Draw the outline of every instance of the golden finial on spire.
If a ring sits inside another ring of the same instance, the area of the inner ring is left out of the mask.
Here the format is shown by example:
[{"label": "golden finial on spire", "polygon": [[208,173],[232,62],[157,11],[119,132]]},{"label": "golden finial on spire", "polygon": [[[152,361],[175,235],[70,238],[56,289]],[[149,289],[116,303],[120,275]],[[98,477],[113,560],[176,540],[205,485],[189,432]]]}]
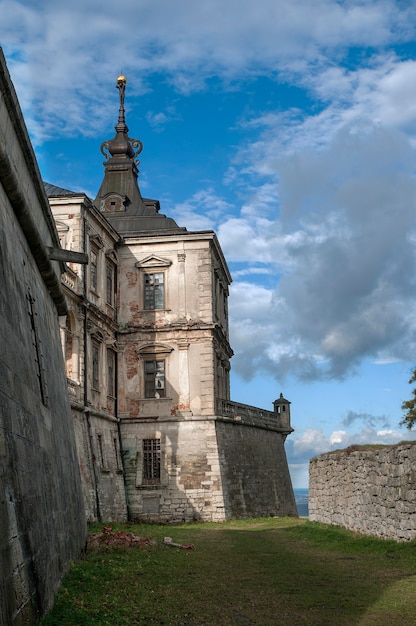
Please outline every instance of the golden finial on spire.
[{"label": "golden finial on spire", "polygon": [[126,77],[122,74],[120,74],[117,78],[117,82],[116,87],[119,91],[120,95],[120,105],[121,109],[124,109],[124,102],[126,85],[127,81]]}]

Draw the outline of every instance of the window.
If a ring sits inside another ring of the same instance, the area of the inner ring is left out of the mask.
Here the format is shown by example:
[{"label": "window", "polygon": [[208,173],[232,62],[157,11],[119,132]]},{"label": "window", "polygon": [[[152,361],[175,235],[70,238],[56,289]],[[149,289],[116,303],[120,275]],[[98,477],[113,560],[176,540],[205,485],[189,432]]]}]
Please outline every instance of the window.
[{"label": "window", "polygon": [[107,384],[107,394],[110,396],[115,397],[115,354],[113,350],[109,349],[107,351],[107,373],[108,377]]},{"label": "window", "polygon": [[145,384],[145,398],[162,398],[166,397],[165,390],[165,360],[149,360],[144,362]]},{"label": "window", "polygon": [[144,307],[146,310],[159,309],[164,309],[164,273],[159,273],[145,274],[144,277],[145,284],[144,289]]},{"label": "window", "polygon": [[92,348],[92,386],[94,390],[99,390],[99,344],[93,341]]},{"label": "window", "polygon": [[98,250],[95,248],[91,248],[90,257],[90,286],[92,290],[97,291],[98,277],[97,279],[98,259]]},{"label": "window", "polygon": [[143,475],[142,480],[143,484],[160,484],[160,439],[143,439]]},{"label": "window", "polygon": [[111,262],[107,262],[106,267],[106,303],[112,306],[114,305],[114,267]]}]

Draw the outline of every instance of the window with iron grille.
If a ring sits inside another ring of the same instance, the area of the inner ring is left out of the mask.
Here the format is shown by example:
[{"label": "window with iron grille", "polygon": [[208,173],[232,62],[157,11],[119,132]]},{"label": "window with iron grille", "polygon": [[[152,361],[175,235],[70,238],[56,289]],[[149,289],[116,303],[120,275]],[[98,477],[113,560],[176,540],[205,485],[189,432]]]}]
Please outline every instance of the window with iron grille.
[{"label": "window with iron grille", "polygon": [[93,341],[92,346],[92,386],[94,390],[99,390],[99,344]]},{"label": "window with iron grille", "polygon": [[166,398],[165,381],[165,360],[148,360],[144,362],[145,386],[145,398]]},{"label": "window with iron grille", "polygon": [[114,268],[113,263],[107,262],[106,269],[106,303],[112,306],[114,305]]},{"label": "window with iron grille", "polygon": [[91,248],[90,257],[90,288],[95,291],[97,291],[98,277],[97,279],[98,256],[98,250],[94,248]]},{"label": "window with iron grille", "polygon": [[108,377],[107,384],[107,395],[112,396],[110,397],[115,397],[115,354],[113,350],[109,349],[107,351],[107,373]]},{"label": "window with iron grille", "polygon": [[144,275],[144,307],[146,310],[159,309],[164,309],[164,273],[152,273]]},{"label": "window with iron grille", "polygon": [[160,439],[144,439],[143,442],[143,479],[142,477],[143,484],[160,484]]}]

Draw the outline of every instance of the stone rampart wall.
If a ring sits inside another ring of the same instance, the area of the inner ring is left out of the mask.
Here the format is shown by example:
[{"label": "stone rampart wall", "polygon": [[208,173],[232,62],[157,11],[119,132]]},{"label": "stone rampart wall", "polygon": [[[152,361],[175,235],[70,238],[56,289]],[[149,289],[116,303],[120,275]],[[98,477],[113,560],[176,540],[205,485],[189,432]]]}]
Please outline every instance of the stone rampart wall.
[{"label": "stone rampart wall", "polygon": [[47,249],[57,245],[58,241],[46,200],[41,194],[41,182],[17,101],[0,48],[0,397],[0,626],[16,626],[37,624],[40,616],[51,607],[57,589],[72,560],[79,556],[85,544],[87,531],[81,495],[80,478],[59,332],[58,315],[65,311],[57,267],[49,261]]},{"label": "stone rampart wall", "polygon": [[239,423],[218,419],[216,423],[217,438],[226,513],[226,517],[244,518],[256,516],[298,516],[284,446],[284,439],[280,432],[254,427],[243,420]]},{"label": "stone rampart wall", "polygon": [[416,537],[416,442],[405,442],[393,446],[373,447],[351,447],[343,450],[327,453],[311,459],[309,469],[309,520],[337,525],[365,534],[402,541],[410,540]]}]

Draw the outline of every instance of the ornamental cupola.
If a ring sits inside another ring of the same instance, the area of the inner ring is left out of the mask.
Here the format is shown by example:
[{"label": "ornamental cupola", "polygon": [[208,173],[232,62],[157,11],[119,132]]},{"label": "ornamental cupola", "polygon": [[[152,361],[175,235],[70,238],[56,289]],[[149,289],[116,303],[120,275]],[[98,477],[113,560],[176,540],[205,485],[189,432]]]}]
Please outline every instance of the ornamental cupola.
[{"label": "ornamental cupola", "polygon": [[127,80],[123,74],[117,77],[116,86],[119,92],[119,108],[118,121],[115,127],[116,133],[113,138],[102,143],[100,149],[106,160],[104,164],[104,178],[94,203],[97,208],[103,213],[113,227],[122,235],[137,235],[145,231],[158,231],[187,230],[178,227],[174,220],[163,215],[159,214],[160,206],[157,200],[144,199],[141,194],[138,183],[139,163],[138,156],[142,150],[143,146],[140,140],[129,137],[129,130],[126,123],[124,102]]}]

